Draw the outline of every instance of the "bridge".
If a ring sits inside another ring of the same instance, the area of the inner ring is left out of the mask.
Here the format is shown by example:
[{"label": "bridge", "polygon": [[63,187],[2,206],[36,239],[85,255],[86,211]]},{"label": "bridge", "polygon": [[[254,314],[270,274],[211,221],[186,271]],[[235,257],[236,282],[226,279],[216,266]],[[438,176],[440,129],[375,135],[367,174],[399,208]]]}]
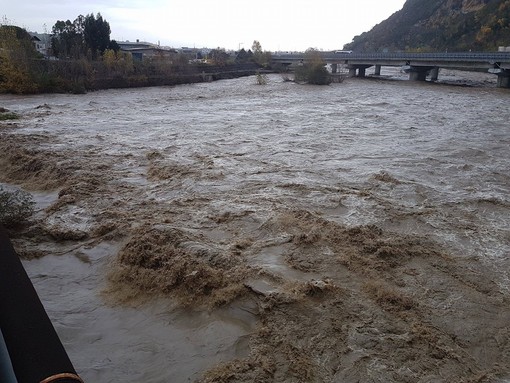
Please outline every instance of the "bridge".
[{"label": "bridge", "polygon": [[[446,68],[473,71],[486,71],[498,76],[497,86],[503,88],[510,88],[510,52],[471,52],[441,53],[360,53],[344,51],[319,52],[327,64],[331,64],[333,73],[337,73],[338,65],[345,65],[349,70],[349,76],[364,77],[367,68],[375,66],[375,75],[380,75],[382,66],[400,67],[409,74],[409,79],[416,81],[425,81],[428,75],[431,81],[437,81],[440,68]],[[271,62],[285,65],[297,65],[305,60],[305,54],[274,54]]]}]

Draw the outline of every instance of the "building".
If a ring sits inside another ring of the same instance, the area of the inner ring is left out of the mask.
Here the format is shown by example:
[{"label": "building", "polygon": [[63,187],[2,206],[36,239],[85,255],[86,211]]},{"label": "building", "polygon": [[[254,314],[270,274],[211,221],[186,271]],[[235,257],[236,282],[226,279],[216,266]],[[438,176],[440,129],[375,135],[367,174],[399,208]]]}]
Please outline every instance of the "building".
[{"label": "building", "polygon": [[162,47],[159,45],[147,42],[140,42],[138,39],[136,42],[132,42],[128,41],[121,42],[117,41],[121,51],[124,52],[131,53],[133,59],[141,61],[145,58],[169,59],[173,57],[177,52],[175,49],[167,47]]},{"label": "building", "polygon": [[28,32],[31,37],[31,39],[35,49],[45,57],[49,57],[51,52],[51,35],[47,33],[40,34],[36,32]]}]

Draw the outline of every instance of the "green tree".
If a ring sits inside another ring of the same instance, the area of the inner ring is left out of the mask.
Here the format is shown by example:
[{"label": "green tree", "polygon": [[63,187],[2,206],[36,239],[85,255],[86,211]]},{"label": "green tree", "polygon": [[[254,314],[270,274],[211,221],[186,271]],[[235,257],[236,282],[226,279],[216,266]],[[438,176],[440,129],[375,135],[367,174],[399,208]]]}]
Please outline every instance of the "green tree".
[{"label": "green tree", "polygon": [[116,52],[120,51],[120,47],[116,40],[110,40],[108,47],[108,49],[114,50]]},{"label": "green tree", "polygon": [[253,58],[253,54],[251,50],[247,51],[243,48],[237,53],[236,60],[236,62],[239,63],[245,63],[250,62]]},{"label": "green tree", "polygon": [[305,57],[304,62],[299,64],[295,71],[295,81],[318,85],[329,85],[332,81],[331,76],[325,66],[326,64],[318,50],[311,48],[305,52]]},{"label": "green tree", "polygon": [[96,17],[92,14],[86,16],[84,20],[83,36],[86,46],[92,53],[92,57],[96,58],[101,55],[108,47],[110,43],[110,34],[111,32],[109,23],[98,13]]},{"label": "green tree", "polygon": [[90,14],[86,16],[80,15],[72,22],[69,20],[66,21],[58,20],[52,28],[52,47],[53,53],[56,57],[77,59],[88,56],[90,52],[90,58],[96,59],[100,57],[107,48],[118,51],[120,46],[114,41],[110,41],[110,34],[111,32],[109,23],[98,12],[97,16]]},{"label": "green tree", "polygon": [[209,58],[210,60],[213,64],[221,66],[226,65],[230,58],[230,57],[223,48],[216,48],[218,49],[213,49],[209,54]]},{"label": "green tree", "polygon": [[58,20],[52,28],[52,32],[53,36],[51,42],[53,54],[57,57],[64,59],[67,58],[72,58],[77,59],[86,54],[86,50],[83,36],[85,19],[81,14],[72,22],[69,20],[66,21]]}]

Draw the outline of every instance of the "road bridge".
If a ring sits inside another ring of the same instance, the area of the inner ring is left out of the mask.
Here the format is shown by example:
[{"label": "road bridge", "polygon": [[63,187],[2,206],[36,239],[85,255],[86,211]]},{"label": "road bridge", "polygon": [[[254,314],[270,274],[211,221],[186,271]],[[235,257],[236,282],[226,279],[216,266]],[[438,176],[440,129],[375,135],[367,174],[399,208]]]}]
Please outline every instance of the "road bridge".
[{"label": "road bridge", "polygon": [[[400,67],[409,74],[409,80],[425,81],[428,75],[432,81],[437,81],[440,68],[447,68],[471,71],[478,71],[485,70],[498,76],[497,86],[504,88],[510,88],[510,52],[476,52],[434,53],[361,53],[341,51],[333,52],[319,52],[326,63],[331,64],[333,72],[337,71],[338,65],[345,65],[349,70],[349,76],[364,77],[367,68],[375,66],[375,75],[380,75],[381,67],[386,66]],[[275,54],[271,57],[273,62],[285,65],[297,65],[305,60],[305,54]]]}]

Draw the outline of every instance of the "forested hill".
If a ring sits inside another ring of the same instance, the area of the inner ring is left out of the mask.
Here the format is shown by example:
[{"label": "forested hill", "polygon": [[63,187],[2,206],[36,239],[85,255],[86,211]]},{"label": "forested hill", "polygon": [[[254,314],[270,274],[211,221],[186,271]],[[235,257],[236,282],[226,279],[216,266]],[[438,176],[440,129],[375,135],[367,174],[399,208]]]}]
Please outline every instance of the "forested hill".
[{"label": "forested hill", "polygon": [[443,51],[497,51],[499,46],[510,46],[510,0],[407,0],[402,9],[391,16],[386,20],[377,25],[371,30],[353,38],[352,42],[344,46],[344,50],[352,50],[357,52],[408,51],[426,52]]}]

